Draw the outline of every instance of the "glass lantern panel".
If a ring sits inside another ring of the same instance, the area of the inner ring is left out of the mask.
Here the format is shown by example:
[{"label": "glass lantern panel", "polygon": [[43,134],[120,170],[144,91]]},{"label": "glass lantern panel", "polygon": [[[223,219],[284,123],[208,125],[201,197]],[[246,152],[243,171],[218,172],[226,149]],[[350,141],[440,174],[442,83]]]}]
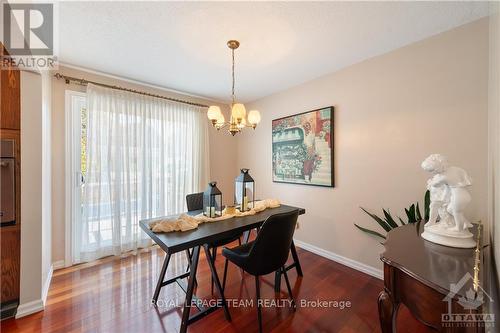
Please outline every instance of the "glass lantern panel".
[{"label": "glass lantern panel", "polygon": [[243,183],[238,181],[236,181],[235,186],[235,204],[237,205],[241,205],[243,201]]},{"label": "glass lantern panel", "polygon": [[205,215],[212,218],[214,217],[221,216],[222,210],[222,196],[220,195],[212,195],[208,198],[206,206],[204,204],[205,210]]},{"label": "glass lantern panel", "polygon": [[222,196],[220,195],[215,195],[213,199],[214,199],[214,204],[215,210],[214,214],[215,213],[213,217],[217,216],[221,216],[222,214]]},{"label": "glass lantern panel", "polygon": [[244,183],[245,187],[243,201],[243,206],[244,210],[253,209],[254,207],[254,182],[247,182],[249,183]]},{"label": "glass lantern panel", "polygon": [[206,209],[206,216],[211,217],[215,214],[215,210],[213,196],[210,195],[208,202],[208,203],[205,209]]}]

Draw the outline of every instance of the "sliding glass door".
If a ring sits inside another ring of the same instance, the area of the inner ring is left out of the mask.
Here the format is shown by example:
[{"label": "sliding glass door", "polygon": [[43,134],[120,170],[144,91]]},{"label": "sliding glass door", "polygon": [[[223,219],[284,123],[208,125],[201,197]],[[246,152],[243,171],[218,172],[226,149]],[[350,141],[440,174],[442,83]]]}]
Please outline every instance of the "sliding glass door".
[{"label": "sliding glass door", "polygon": [[151,245],[151,241],[138,226],[141,219],[177,214],[185,210],[185,195],[203,190],[207,183],[209,174],[207,121],[201,108],[95,86],[88,86],[86,94],[67,91],[67,143],[70,157],[67,166],[67,190],[69,194],[69,212],[66,235],[71,244],[66,247],[72,264],[91,260],[110,255],[116,255]]}]

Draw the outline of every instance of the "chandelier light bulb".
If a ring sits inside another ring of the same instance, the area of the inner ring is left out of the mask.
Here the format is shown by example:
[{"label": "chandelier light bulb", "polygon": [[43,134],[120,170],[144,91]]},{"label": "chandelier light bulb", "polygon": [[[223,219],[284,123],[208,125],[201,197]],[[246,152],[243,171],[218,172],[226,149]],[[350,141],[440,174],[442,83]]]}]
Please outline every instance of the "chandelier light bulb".
[{"label": "chandelier light bulb", "polygon": [[260,111],[255,110],[251,110],[248,115],[248,122],[252,125],[257,125],[261,120],[261,116],[259,112]]},{"label": "chandelier light bulb", "polygon": [[223,126],[225,122],[225,118],[223,114],[221,113],[220,113],[217,118],[216,120],[216,124],[218,127],[222,127]]},{"label": "chandelier light bulb", "polygon": [[245,118],[246,114],[246,110],[244,105],[240,103],[234,103],[232,107],[232,117],[238,121],[240,121]]},{"label": "chandelier light bulb", "polygon": [[211,121],[216,120],[222,115],[222,114],[221,110],[219,106],[210,106],[207,112],[207,116]]}]

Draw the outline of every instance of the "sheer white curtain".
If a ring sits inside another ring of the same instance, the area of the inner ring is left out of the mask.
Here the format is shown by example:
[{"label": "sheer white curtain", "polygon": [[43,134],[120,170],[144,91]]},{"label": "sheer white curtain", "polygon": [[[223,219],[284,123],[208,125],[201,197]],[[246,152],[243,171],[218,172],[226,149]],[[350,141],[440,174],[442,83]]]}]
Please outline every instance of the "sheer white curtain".
[{"label": "sheer white curtain", "polygon": [[86,179],[82,192],[82,222],[74,228],[73,241],[74,263],[83,262],[109,255],[115,255],[150,245],[150,241],[139,226],[139,220],[148,218],[178,213],[185,210],[185,194],[201,191],[206,186],[209,175],[209,152],[207,119],[204,112],[197,107],[170,101],[88,84],[87,92],[87,110],[88,114]]}]

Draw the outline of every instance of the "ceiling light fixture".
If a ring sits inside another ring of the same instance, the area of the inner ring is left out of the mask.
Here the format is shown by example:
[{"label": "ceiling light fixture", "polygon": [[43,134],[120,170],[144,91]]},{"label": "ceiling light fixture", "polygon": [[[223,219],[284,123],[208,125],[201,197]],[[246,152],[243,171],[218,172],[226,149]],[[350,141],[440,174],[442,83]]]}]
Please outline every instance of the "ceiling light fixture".
[{"label": "ceiling light fixture", "polygon": [[261,119],[259,111],[255,110],[251,110],[247,116],[244,104],[236,102],[235,95],[235,58],[234,53],[240,44],[237,40],[229,40],[226,45],[231,49],[232,55],[232,93],[231,114],[230,121],[226,122],[219,106],[210,106],[207,112],[207,116],[210,120],[213,126],[218,130],[228,127],[228,130],[233,136],[241,131],[244,127],[252,127],[254,130]]}]

